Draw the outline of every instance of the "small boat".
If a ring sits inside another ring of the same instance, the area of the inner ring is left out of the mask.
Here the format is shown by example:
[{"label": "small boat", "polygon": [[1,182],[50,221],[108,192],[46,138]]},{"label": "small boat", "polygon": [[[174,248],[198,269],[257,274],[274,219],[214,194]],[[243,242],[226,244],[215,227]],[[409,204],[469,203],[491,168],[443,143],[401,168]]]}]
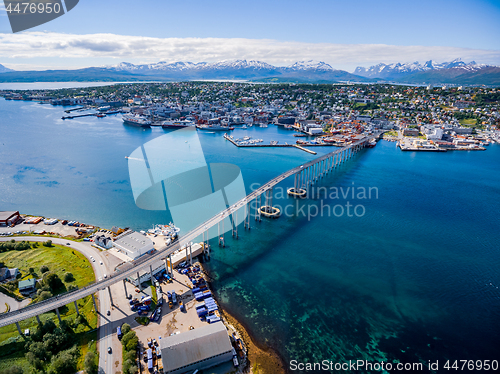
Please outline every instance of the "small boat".
[{"label": "small boat", "polygon": [[240,128],[245,129],[249,128],[245,125],[244,125]]},{"label": "small boat", "polygon": [[100,114],[96,114],[96,117],[103,118],[101,117],[106,117],[106,114],[102,113],[98,113]]}]

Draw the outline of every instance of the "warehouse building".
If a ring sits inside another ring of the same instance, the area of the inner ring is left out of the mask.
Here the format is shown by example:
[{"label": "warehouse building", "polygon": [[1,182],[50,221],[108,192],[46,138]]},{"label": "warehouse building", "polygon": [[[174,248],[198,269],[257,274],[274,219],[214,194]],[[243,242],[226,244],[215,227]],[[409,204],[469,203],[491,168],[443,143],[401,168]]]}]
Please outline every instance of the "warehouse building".
[{"label": "warehouse building", "polygon": [[136,259],[147,253],[152,253],[154,249],[152,240],[148,238],[144,235],[140,233],[129,230],[116,237],[114,243],[115,248],[120,252],[126,255],[132,260]]},{"label": "warehouse building", "polygon": [[220,364],[232,360],[232,346],[226,328],[222,322],[217,322],[203,327],[181,333],[176,335],[170,336],[160,340],[161,355],[163,363],[164,373],[178,374],[198,370],[203,370]]},{"label": "warehouse building", "polygon": [[20,218],[20,216],[19,211],[0,211],[0,226],[11,226],[17,222]]}]

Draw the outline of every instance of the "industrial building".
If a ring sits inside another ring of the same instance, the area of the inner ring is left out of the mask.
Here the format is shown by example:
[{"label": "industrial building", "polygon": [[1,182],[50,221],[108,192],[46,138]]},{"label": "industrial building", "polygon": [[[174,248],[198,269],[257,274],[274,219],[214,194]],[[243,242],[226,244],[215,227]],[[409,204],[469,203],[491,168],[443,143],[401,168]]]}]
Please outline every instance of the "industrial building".
[{"label": "industrial building", "polygon": [[147,253],[152,253],[154,249],[152,240],[148,238],[144,235],[140,233],[129,230],[116,237],[114,243],[114,247],[120,252],[124,254],[133,260],[138,258]]},{"label": "industrial building", "polygon": [[220,364],[232,360],[232,347],[227,330],[222,322],[217,322],[203,327],[181,333],[176,335],[170,336],[160,340],[161,357],[162,357],[164,373],[170,373],[175,374],[179,373],[192,372],[196,370],[203,370]]},{"label": "industrial building", "polygon": [[11,226],[17,222],[20,218],[20,216],[19,211],[0,211],[0,226]]}]

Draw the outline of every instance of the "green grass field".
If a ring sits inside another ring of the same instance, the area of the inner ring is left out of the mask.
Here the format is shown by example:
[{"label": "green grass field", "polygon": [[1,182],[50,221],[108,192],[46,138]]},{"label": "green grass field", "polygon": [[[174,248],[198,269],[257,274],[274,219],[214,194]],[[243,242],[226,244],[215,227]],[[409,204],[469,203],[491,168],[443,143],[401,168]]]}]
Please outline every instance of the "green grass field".
[{"label": "green grass field", "polygon": [[463,119],[459,120],[459,123],[463,125],[475,125],[477,122],[477,120],[473,118],[468,118],[470,119]]},{"label": "green grass field", "polygon": [[[29,267],[35,268],[35,277],[40,278],[41,274],[39,270],[42,265],[47,265],[50,271],[56,273],[62,280],[66,272],[70,272],[74,275],[75,281],[64,284],[68,286],[72,284],[81,287],[93,281],[95,277],[90,263],[82,254],[68,247],[54,245],[53,247],[40,247],[23,251],[11,251],[0,253],[0,262],[4,262],[7,267],[17,267],[23,276],[27,274]],[[28,369],[29,365],[24,356],[24,338],[20,337],[15,325],[11,325],[0,328],[0,371],[14,364],[18,365],[24,369]],[[88,342],[96,339],[97,316],[94,310],[92,300],[89,296],[77,302],[80,313],[85,317],[86,322],[73,328],[77,334],[77,338],[82,354],[79,360],[78,368],[83,370],[83,357],[87,350]],[[61,318],[73,322],[77,315],[74,304],[69,304],[59,309]],[[22,331],[28,328],[34,332],[37,325],[36,319],[33,318],[19,322]],[[56,311],[39,315],[41,320],[51,319],[58,325]]]}]

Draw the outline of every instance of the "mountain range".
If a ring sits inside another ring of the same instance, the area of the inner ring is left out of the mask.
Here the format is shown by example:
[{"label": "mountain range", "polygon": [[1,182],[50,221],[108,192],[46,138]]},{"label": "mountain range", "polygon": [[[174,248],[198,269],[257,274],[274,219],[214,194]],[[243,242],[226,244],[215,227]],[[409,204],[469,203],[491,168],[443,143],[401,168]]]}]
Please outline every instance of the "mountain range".
[{"label": "mountain range", "polygon": [[500,67],[480,64],[474,62],[466,63],[459,58],[450,62],[438,63],[431,60],[421,64],[417,62],[412,63],[378,64],[368,68],[357,67],[353,73],[337,69],[324,62],[311,60],[307,61],[300,61],[285,67],[275,66],[261,61],[251,60],[226,60],[212,63],[206,62],[175,62],[171,63],[163,62],[137,65],[125,62],[110,66],[85,68],[74,70],[16,71],[0,65],[0,82],[66,81],[152,81],[213,80],[235,80],[281,82],[320,82],[327,83],[343,81],[366,82],[375,82],[386,81],[402,83],[430,83],[435,84],[444,83],[500,85]]},{"label": "mountain range", "polygon": [[450,62],[438,63],[434,61],[430,60],[422,64],[418,63],[420,62],[387,64],[381,63],[368,68],[360,67],[355,68],[354,74],[369,78],[405,83],[446,83],[469,84],[484,84],[491,85],[500,84],[500,67],[482,64],[478,64],[474,61],[466,63],[459,58]]}]

